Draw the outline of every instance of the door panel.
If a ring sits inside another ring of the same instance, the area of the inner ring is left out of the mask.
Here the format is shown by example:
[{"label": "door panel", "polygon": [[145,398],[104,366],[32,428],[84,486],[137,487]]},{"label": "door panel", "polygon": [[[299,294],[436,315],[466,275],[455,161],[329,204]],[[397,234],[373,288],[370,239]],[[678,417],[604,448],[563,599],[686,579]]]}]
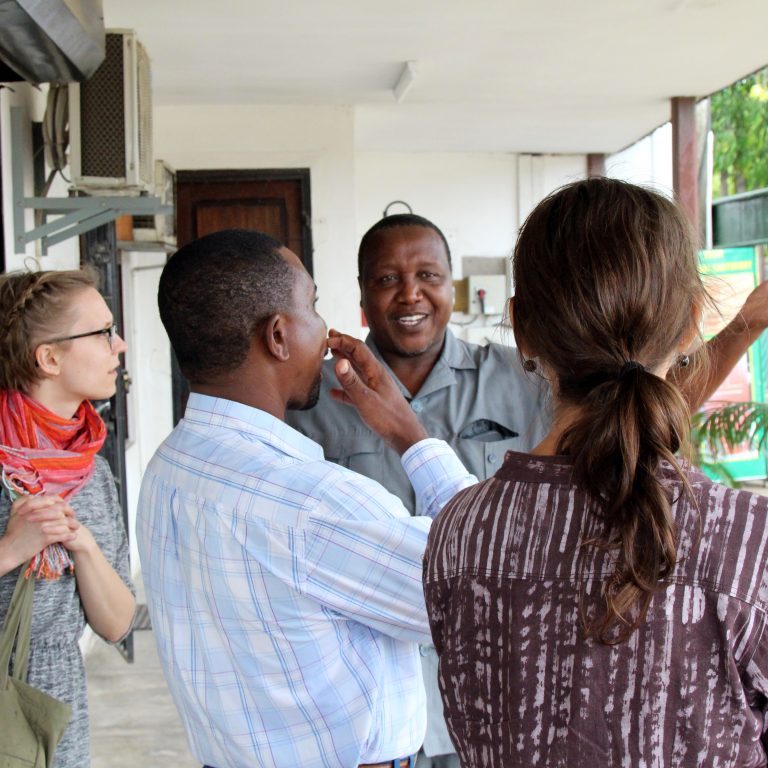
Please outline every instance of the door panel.
[{"label": "door panel", "polygon": [[180,171],[177,175],[177,230],[179,247],[198,237],[227,228],[252,228],[273,236],[296,254],[312,274],[309,173],[307,169],[260,171]]},{"label": "door panel", "polygon": [[279,200],[254,199],[240,201],[229,201],[223,204],[217,201],[197,202],[194,211],[196,230],[198,236],[223,229],[232,228],[242,228],[257,229],[281,240],[287,229],[287,213],[284,201]]}]

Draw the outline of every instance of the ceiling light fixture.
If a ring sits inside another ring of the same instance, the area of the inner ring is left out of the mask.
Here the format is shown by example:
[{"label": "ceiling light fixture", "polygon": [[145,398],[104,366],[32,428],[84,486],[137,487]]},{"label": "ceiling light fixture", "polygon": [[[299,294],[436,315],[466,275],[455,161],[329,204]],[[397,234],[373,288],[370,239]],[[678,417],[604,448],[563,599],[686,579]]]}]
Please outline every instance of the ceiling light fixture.
[{"label": "ceiling light fixture", "polygon": [[402,102],[405,96],[412,85],[416,74],[416,61],[406,61],[403,66],[402,70],[393,88],[394,97],[397,102]]}]

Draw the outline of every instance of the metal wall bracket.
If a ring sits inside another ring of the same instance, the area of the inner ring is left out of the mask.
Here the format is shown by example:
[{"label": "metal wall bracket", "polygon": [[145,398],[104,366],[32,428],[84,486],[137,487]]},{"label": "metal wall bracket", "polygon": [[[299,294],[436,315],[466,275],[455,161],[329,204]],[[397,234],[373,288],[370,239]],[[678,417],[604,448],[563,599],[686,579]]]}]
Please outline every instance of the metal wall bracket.
[{"label": "metal wall bracket", "polygon": [[[21,138],[24,129],[22,109],[18,107],[10,107],[12,185],[14,253],[24,254],[26,245],[40,239],[44,254],[48,247],[96,228],[112,221],[123,215],[173,214],[173,207],[165,204],[156,196],[92,196],[57,198],[24,196],[24,174]],[[44,223],[25,232],[25,212],[27,208],[42,211]],[[54,214],[58,217],[51,221],[45,221],[48,214]]]}]

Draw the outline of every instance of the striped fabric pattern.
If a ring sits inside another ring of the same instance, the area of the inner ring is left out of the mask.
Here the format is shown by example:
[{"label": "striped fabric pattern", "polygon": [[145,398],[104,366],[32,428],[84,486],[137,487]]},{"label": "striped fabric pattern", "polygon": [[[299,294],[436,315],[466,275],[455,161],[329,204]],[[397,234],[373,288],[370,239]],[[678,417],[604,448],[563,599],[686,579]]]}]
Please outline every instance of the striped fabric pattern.
[{"label": "striped fabric pattern", "polygon": [[664,470],[672,491],[679,543],[679,562],[669,583],[653,599],[646,623],[623,644],[608,647],[583,638],[580,607],[592,616],[602,605],[600,593],[603,580],[613,569],[613,554],[578,544],[604,532],[602,520],[588,511],[586,495],[571,482],[571,467],[566,458],[509,453],[497,476],[459,494],[445,509],[431,529],[424,567],[425,591],[434,642],[440,656],[439,680],[450,731],[464,766],[545,766],[552,768],[711,766],[764,766],[768,763],[765,730],[768,689],[768,567],[768,498],[717,486],[695,470],[690,475],[697,504],[690,504],[670,470]]},{"label": "striped fabric pattern", "polygon": [[[234,402],[192,394],[184,418],[151,460],[142,485],[137,528],[147,598],[161,662],[196,759],[217,768],[260,766],[346,768],[412,754],[418,749],[425,731],[425,702],[417,642],[430,640],[421,580],[421,562],[431,519],[411,517],[398,500],[375,482],[323,460],[321,447],[268,414]],[[403,457],[405,468],[433,515],[459,489],[473,481],[444,442],[431,440],[418,443]]]},{"label": "striped fabric pattern", "polygon": [[45,493],[49,495],[59,495],[65,499],[76,493],[87,483],[94,471],[94,458],[102,446],[106,436],[106,427],[90,401],[83,401],[72,419],[65,419],[53,413],[40,403],[21,393],[0,391],[0,461],[9,484],[19,493]]}]

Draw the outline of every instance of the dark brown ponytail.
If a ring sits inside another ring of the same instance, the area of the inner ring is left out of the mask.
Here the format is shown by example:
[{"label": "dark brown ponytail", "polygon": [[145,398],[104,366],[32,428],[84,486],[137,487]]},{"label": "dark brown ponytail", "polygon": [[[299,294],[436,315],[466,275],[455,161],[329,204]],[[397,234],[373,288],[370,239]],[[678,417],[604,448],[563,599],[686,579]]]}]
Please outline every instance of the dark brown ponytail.
[{"label": "dark brown ponytail", "polygon": [[586,543],[616,551],[615,569],[603,586],[604,611],[585,619],[588,633],[604,643],[622,642],[642,623],[651,600],[659,585],[672,574],[676,561],[676,533],[671,511],[671,491],[662,478],[661,465],[665,461],[686,479],[674,456],[685,442],[689,429],[689,409],[677,387],[653,372],[665,369],[695,327],[693,307],[702,307],[707,299],[700,277],[687,221],[672,202],[654,192],[614,180],[594,178],[565,187],[538,205],[523,227],[514,255],[515,301],[513,311],[515,334],[527,353],[536,356],[552,377],[558,411],[568,411],[568,426],[559,438],[558,452],[574,457],[574,481],[589,492],[594,512],[606,519],[606,539]]}]

